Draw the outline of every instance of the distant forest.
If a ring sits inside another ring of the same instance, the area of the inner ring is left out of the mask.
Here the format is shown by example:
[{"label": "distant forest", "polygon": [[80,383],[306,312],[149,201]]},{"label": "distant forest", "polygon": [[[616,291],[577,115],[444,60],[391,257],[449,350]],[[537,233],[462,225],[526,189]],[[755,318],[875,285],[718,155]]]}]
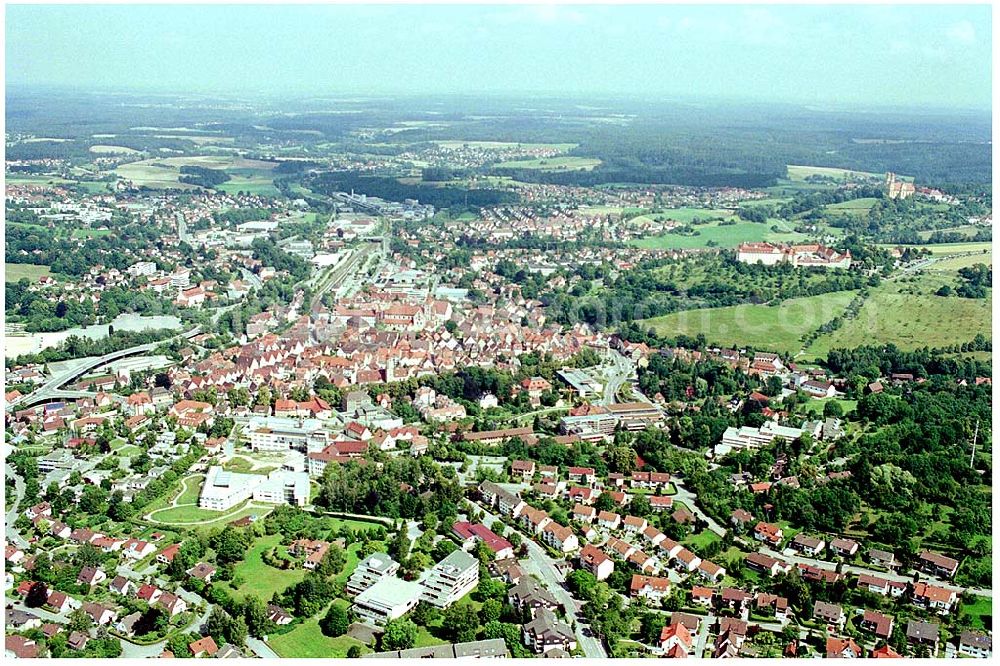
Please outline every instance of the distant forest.
[{"label": "distant forest", "polygon": [[[765,186],[784,176],[787,163],[913,175],[920,184],[935,186],[992,182],[991,121],[988,113],[928,113],[920,111],[841,112],[784,105],[747,105],[607,99],[382,98],[316,102],[312,100],[204,100],[204,106],[166,102],[163,96],[152,98],[16,89],[7,93],[7,132],[71,139],[67,141],[8,144],[7,159],[88,158],[89,146],[108,141],[93,134],[115,134],[114,144],[150,152],[175,151],[196,154],[201,149],[188,138],[207,132],[233,137],[234,146],[250,150],[261,144],[299,145],[318,157],[329,151],[397,154],[407,147],[442,140],[493,141],[578,144],[570,155],[600,159],[603,163],[591,171],[508,169],[487,169],[525,181],[588,185],[621,182],[638,182],[712,186]],[[366,183],[369,193],[390,198],[409,196],[440,206],[465,204],[465,191],[459,196],[455,188],[424,189],[374,180]],[[486,205],[504,200],[501,193],[482,190],[469,193],[469,205]],[[158,127],[195,128],[199,130],[172,130],[170,139],[145,130]]]},{"label": "distant forest", "polygon": [[362,175],[356,172],[328,172],[309,177],[304,184],[312,191],[328,195],[338,191],[349,192],[353,190],[391,201],[402,201],[408,198],[416,199],[425,204],[430,204],[438,208],[464,207],[462,206],[477,207],[516,202],[518,198],[517,193],[490,189],[477,189],[471,190],[455,187],[440,187],[404,184],[393,178]]}]

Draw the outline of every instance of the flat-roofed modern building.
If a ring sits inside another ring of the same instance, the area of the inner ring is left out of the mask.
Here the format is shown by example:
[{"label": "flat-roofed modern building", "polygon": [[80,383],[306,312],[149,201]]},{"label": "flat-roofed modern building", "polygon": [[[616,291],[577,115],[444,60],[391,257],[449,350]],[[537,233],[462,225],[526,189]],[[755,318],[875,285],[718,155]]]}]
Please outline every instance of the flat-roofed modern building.
[{"label": "flat-roofed modern building", "polygon": [[345,589],[348,594],[356,595],[368,589],[381,579],[394,576],[398,570],[400,565],[385,553],[373,553],[359,563],[346,583]]},{"label": "flat-roofed modern building", "polygon": [[432,568],[425,579],[420,583],[423,588],[422,600],[438,607],[445,608],[461,598],[475,588],[479,580],[479,562],[465,551],[457,550],[451,553]]},{"label": "flat-roofed modern building", "polygon": [[310,490],[308,473],[302,472],[292,472],[284,470],[275,470],[266,476],[258,474],[245,474],[230,472],[218,466],[209,467],[200,495],[198,504],[200,508],[218,511],[225,511],[251,498],[263,502],[275,504],[291,504],[297,506],[303,506],[308,503]]},{"label": "flat-roofed modern building", "polygon": [[258,501],[274,504],[288,504],[296,506],[305,506],[308,502],[310,493],[309,476],[306,472],[295,472],[283,470],[277,470],[270,473],[265,482],[259,485],[253,492],[253,498]]},{"label": "flat-roofed modern building", "polygon": [[304,451],[319,451],[326,447],[328,440],[328,434],[320,420],[311,418],[267,417],[251,417],[246,430],[249,434],[251,447],[255,451],[286,451],[293,449]]},{"label": "flat-roofed modern building", "polygon": [[362,655],[363,658],[392,659],[397,658],[440,658],[444,659],[455,658],[509,658],[509,652],[503,639],[488,639],[463,643],[429,646],[389,652],[373,653]]},{"label": "flat-roofed modern building", "polygon": [[267,478],[261,475],[245,474],[229,472],[218,466],[211,466],[208,471],[199,498],[199,508],[218,511],[225,511],[250,498],[254,492]]},{"label": "flat-roofed modern building", "polygon": [[583,398],[588,398],[600,394],[603,390],[603,386],[589,375],[586,371],[576,368],[564,368],[557,371],[557,375],[566,382]]},{"label": "flat-roofed modern building", "polygon": [[425,588],[420,583],[403,580],[395,577],[389,576],[380,579],[367,589],[356,596],[352,607],[358,616],[364,620],[377,625],[383,625],[389,621],[400,617],[414,608],[421,599]]}]

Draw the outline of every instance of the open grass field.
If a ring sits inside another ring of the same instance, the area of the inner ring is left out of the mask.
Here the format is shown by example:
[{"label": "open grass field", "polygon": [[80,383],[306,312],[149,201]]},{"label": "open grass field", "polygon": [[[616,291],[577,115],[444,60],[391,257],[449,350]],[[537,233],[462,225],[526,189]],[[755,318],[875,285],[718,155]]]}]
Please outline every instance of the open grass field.
[{"label": "open grass field", "polygon": [[542,149],[551,149],[565,152],[574,148],[579,144],[572,143],[522,143],[487,141],[471,141],[447,140],[434,142],[438,145],[444,148],[459,148],[465,146],[472,148],[486,148],[503,149],[518,148],[527,150]]},{"label": "open grass field", "polygon": [[748,222],[739,222],[733,225],[721,225],[714,223],[696,226],[699,235],[695,236],[668,233],[658,236],[648,237],[631,241],[632,245],[648,249],[688,249],[709,247],[710,242],[719,247],[735,247],[741,243],[763,241],[767,240],[779,242],[797,242],[805,237],[801,234],[789,231],[788,233],[775,233],[770,228],[771,224],[760,224]]},{"label": "open grass field", "polygon": [[273,594],[299,582],[304,578],[306,570],[301,567],[283,570],[269,566],[263,562],[262,557],[264,553],[281,544],[281,534],[274,534],[257,539],[243,560],[235,567],[234,576],[238,576],[243,582],[232,594],[236,599],[241,600],[252,594],[266,601],[270,600]]},{"label": "open grass field", "polygon": [[[331,638],[324,635],[319,626],[319,619],[325,615],[326,608],[320,614],[303,622],[290,632],[272,637],[268,642],[271,648],[280,656],[284,658],[345,658],[350,647],[356,645],[360,647],[363,653],[369,653],[373,651],[356,639],[346,636]],[[337,600],[332,603],[347,604],[345,600]]]},{"label": "open grass field", "polygon": [[702,221],[709,220],[727,220],[731,219],[738,220],[731,211],[723,209],[714,209],[687,207],[680,207],[682,208],[670,209],[651,215],[652,218],[658,221],[671,220],[687,224],[697,219]]},{"label": "open grass field", "polygon": [[36,281],[41,277],[51,275],[50,267],[44,265],[24,264],[5,263],[5,282],[16,282],[25,277],[32,282]]},{"label": "open grass field", "polygon": [[867,215],[868,211],[874,206],[878,199],[871,197],[867,198],[863,198],[826,205],[823,210],[829,214],[844,215],[842,214],[855,215]]},{"label": "open grass field", "polygon": [[[944,255],[974,252],[991,251],[992,247],[992,243],[988,242],[971,242],[967,243],[959,243],[937,244],[898,246],[901,247],[916,247],[927,250],[934,255]],[[888,248],[897,247],[897,245],[881,245]]]},{"label": "open grass field", "polygon": [[72,184],[75,182],[58,176],[41,175],[11,174],[5,174],[5,181],[6,185],[67,185]]},{"label": "open grass field", "polygon": [[590,158],[571,156],[554,157],[511,161],[499,163],[495,166],[499,168],[528,169],[536,169],[544,171],[583,170],[589,171],[601,164],[601,160],[594,158]]},{"label": "open grass field", "polygon": [[772,350],[776,352],[793,353],[800,349],[802,336],[842,313],[855,295],[855,291],[843,291],[802,298],[790,299],[776,306],[760,305],[746,305],[685,311],[641,321],[643,327],[653,327],[660,335],[672,336],[682,333],[692,336],[702,333],[713,343],[738,347],[749,345],[762,350]]},{"label": "open grass field", "polygon": [[920,293],[905,293],[916,288],[913,282],[886,282],[872,292],[856,318],[845,321],[841,328],[829,334],[820,336],[804,351],[803,360],[825,358],[830,349],[889,343],[908,350],[924,347],[940,347],[972,340],[979,333],[991,338],[991,299],[971,299],[956,297],[941,297],[933,294],[940,285],[955,283],[948,276],[927,276],[915,284]]},{"label": "open grass field", "polygon": [[192,504],[197,503],[205,477],[203,474],[195,474],[184,478],[183,477],[181,486],[182,490],[181,494],[177,499],[177,504]]},{"label": "open grass field", "polygon": [[[868,172],[854,171],[849,169],[826,167],[799,165],[787,165],[787,171],[788,179],[794,181],[800,181],[804,180],[810,176],[822,176],[840,181],[844,181],[871,178],[883,178],[884,174]],[[913,181],[912,177],[898,176],[903,180],[908,180]]]},{"label": "open grass field", "polygon": [[273,169],[274,163],[247,159],[226,155],[202,155],[149,159],[121,165],[114,171],[121,177],[129,180],[137,185],[163,189],[167,188],[196,189],[197,186],[179,182],[181,166],[199,166],[208,168],[225,170],[233,176],[236,183],[244,179],[243,189],[237,185],[236,190],[245,189],[256,179],[258,185]]},{"label": "open grass field", "polygon": [[683,542],[688,546],[699,550],[706,548],[712,543],[722,540],[719,536],[710,530],[707,529],[697,534],[691,535]]},{"label": "open grass field", "polygon": [[984,228],[977,225],[962,225],[960,226],[953,227],[937,230],[927,230],[917,232],[920,237],[926,240],[935,233],[939,231],[943,233],[954,233],[961,234],[967,238],[971,238]]},{"label": "open grass field", "polygon": [[108,155],[119,154],[123,155],[136,154],[142,151],[123,146],[109,145],[93,145],[88,149],[92,153],[102,155]]},{"label": "open grass field", "polygon": [[932,272],[953,272],[965,267],[969,267],[978,264],[992,265],[992,251],[987,251],[989,252],[964,255],[948,256],[928,266],[926,269]]}]

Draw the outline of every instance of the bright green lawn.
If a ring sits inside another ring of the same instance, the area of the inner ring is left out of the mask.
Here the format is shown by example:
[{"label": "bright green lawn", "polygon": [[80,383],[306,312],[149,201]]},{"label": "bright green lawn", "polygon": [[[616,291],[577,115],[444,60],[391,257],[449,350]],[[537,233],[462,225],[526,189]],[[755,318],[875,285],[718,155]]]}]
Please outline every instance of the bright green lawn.
[{"label": "bright green lawn", "polygon": [[800,349],[802,336],[842,313],[855,295],[855,291],[844,291],[787,300],[776,306],[758,305],[745,305],[684,311],[641,321],[642,326],[651,326],[660,334],[672,337],[682,333],[693,337],[703,332],[711,343],[740,347],[748,345],[760,349],[769,349],[778,352],[795,352]]},{"label": "bright green lawn", "polygon": [[[992,599],[985,597],[975,597],[975,603],[971,604],[963,604],[963,608],[972,618],[974,628],[982,630],[988,628],[992,629]],[[984,618],[989,620],[984,622]]]},{"label": "bright green lawn", "polygon": [[242,579],[243,583],[232,593],[234,597],[240,600],[251,594],[255,595],[261,599],[267,601],[271,599],[273,594],[299,582],[304,578],[306,570],[301,567],[283,570],[269,566],[263,562],[262,557],[264,553],[281,544],[282,538],[280,534],[274,534],[256,540],[244,560],[235,567],[234,574]]},{"label": "bright green lawn", "polygon": [[49,266],[42,265],[28,264],[5,263],[5,282],[16,282],[23,278],[27,278],[30,282],[35,282],[41,277],[46,276],[51,274]]},{"label": "bright green lawn", "polygon": [[689,535],[689,537],[684,540],[684,543],[689,546],[700,550],[707,547],[712,543],[722,540],[719,536],[710,530],[706,530],[694,535]]},{"label": "bright green lawn", "polygon": [[775,233],[771,229],[772,220],[765,224],[742,222],[730,225],[720,225],[716,222],[706,225],[699,225],[695,227],[699,235],[686,235],[671,233],[630,241],[633,246],[649,249],[686,249],[708,247],[710,241],[719,247],[733,247],[745,242],[757,242],[766,240],[784,242],[795,242],[804,238],[802,234],[790,231],[786,233]]},{"label": "bright green lawn", "polygon": [[[368,653],[373,651],[359,641],[347,636],[332,638],[324,636],[319,626],[319,619],[326,613],[325,609],[320,614],[303,622],[291,631],[285,634],[275,636],[268,641],[271,648],[280,656],[284,658],[345,658],[350,647],[356,645],[360,647],[363,653]],[[341,603],[347,603],[342,600],[337,600]]]}]

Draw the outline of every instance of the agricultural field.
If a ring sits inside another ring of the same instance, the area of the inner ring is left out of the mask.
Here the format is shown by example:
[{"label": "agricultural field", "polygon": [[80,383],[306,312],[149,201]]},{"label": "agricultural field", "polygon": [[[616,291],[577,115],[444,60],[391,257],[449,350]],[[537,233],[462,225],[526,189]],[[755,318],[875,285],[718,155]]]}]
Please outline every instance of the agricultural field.
[{"label": "agricultural field", "polygon": [[514,148],[526,150],[541,150],[546,149],[557,150],[561,152],[566,152],[577,147],[578,144],[572,143],[518,143],[512,142],[478,141],[447,140],[434,142],[439,146],[445,148],[459,148],[463,147],[491,149],[510,149]]},{"label": "agricultural field", "polygon": [[979,333],[991,338],[991,299],[974,299],[936,296],[934,292],[943,284],[955,285],[955,281],[946,275],[919,277],[915,282],[907,281],[887,282],[872,291],[856,318],[845,321],[842,327],[836,331],[819,337],[805,350],[804,359],[825,358],[830,349],[855,347],[865,345],[892,343],[902,349],[935,348],[970,341]]},{"label": "agricultural field", "polygon": [[856,294],[854,290],[801,298],[789,299],[776,306],[760,305],[743,305],[719,308],[684,311],[640,321],[644,327],[652,327],[660,335],[671,336],[682,334],[693,336],[704,334],[710,342],[738,347],[747,346],[784,353],[794,353],[800,350],[802,336],[842,313]]},{"label": "agricultural field", "polygon": [[589,171],[602,164],[600,159],[571,156],[555,157],[509,161],[496,164],[495,168],[528,169],[536,169],[544,171],[583,170]]},{"label": "agricultural field", "polygon": [[926,270],[933,272],[954,272],[962,268],[968,267],[978,264],[992,265],[992,251],[978,253],[957,255],[950,256],[946,255],[941,259],[928,266]]},{"label": "agricultural field", "polygon": [[8,185],[71,185],[76,182],[59,176],[44,175],[5,174],[5,183]]},{"label": "agricultural field", "polygon": [[179,182],[180,168],[184,166],[198,166],[227,171],[234,179],[222,185],[235,186],[235,191],[255,187],[262,188],[271,171],[274,167],[274,163],[229,156],[213,155],[201,155],[150,159],[121,165],[114,171],[118,176],[131,181],[136,185],[159,189],[175,188],[184,189],[199,189],[194,185]]},{"label": "agricultural field", "polygon": [[51,275],[50,267],[42,265],[26,264],[5,263],[5,282],[16,282],[23,278],[27,278],[30,282],[36,282],[40,277]]},{"label": "agricultural field", "polygon": [[826,205],[823,209],[827,214],[842,215],[867,215],[870,209],[877,203],[878,199],[871,197],[867,197]]},{"label": "agricultural field", "polygon": [[959,243],[916,245],[899,245],[883,244],[882,247],[890,248],[897,247],[914,247],[927,250],[934,255],[949,255],[973,252],[988,252],[992,250],[992,242],[971,242],[969,243]]},{"label": "agricultural field", "polygon": [[963,225],[959,226],[937,230],[927,230],[917,232],[920,237],[925,240],[929,238],[936,232],[953,233],[961,234],[967,238],[973,238],[983,227],[975,225]]},{"label": "agricultural field", "polygon": [[88,150],[92,153],[100,155],[128,155],[141,153],[141,151],[123,146],[109,145],[92,145]]},{"label": "agricultural field", "polygon": [[771,230],[772,224],[784,225],[779,220],[770,220],[765,224],[741,222],[731,225],[720,225],[716,223],[695,226],[700,235],[686,235],[669,233],[658,236],[644,238],[631,241],[634,246],[650,249],[682,249],[701,248],[713,246],[724,247],[735,247],[741,243],[763,241],[786,242],[796,242],[806,237],[789,229],[787,233],[777,233]]},{"label": "agricultural field", "polygon": [[[787,176],[790,181],[802,181],[811,176],[819,176],[845,182],[850,180],[873,179],[883,179],[885,174],[857,171],[840,168],[799,165],[787,165]],[[903,180],[912,181],[913,177],[899,176]]]}]

